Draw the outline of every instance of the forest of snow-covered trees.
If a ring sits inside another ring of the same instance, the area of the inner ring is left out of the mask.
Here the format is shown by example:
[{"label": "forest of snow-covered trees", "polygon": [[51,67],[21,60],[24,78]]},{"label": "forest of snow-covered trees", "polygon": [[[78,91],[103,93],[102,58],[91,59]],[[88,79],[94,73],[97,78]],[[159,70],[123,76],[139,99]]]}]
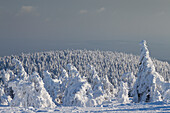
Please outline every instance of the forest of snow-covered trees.
[{"label": "forest of snow-covered trees", "polygon": [[54,107],[59,105],[68,106],[96,106],[100,105],[104,102],[110,102],[113,98],[117,98],[118,102],[123,103],[131,102],[129,97],[133,97],[133,102],[138,102],[169,101],[170,89],[169,85],[170,77],[170,65],[166,62],[159,61],[155,59],[151,59],[149,55],[149,51],[146,45],[146,40],[141,43],[141,55],[139,56],[134,55],[130,54],[120,53],[108,51],[103,51],[73,50],[53,51],[49,52],[45,52],[30,54],[23,54],[19,56],[10,56],[0,57],[0,83],[1,87],[0,92],[0,104],[5,105],[25,107],[31,106],[36,108],[43,107]]}]

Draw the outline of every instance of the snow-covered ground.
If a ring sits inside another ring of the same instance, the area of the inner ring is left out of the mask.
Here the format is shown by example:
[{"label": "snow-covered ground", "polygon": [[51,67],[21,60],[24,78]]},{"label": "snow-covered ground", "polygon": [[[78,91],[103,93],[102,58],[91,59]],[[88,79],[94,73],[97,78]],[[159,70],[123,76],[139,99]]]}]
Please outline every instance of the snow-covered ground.
[{"label": "snow-covered ground", "polygon": [[112,113],[123,112],[136,112],[134,113],[143,112],[143,113],[150,112],[170,112],[170,103],[159,102],[145,103],[128,103],[124,104],[118,103],[115,101],[114,101],[111,103],[103,104],[103,105],[95,107],[78,107],[74,106],[70,107],[59,106],[54,108],[43,108],[38,109],[31,107],[28,108],[16,107],[2,106],[1,104],[0,108],[0,112],[3,113],[10,113],[14,112],[18,113],[23,112],[21,113],[27,112],[31,113],[32,112],[54,112],[58,113],[62,112],[69,113],[73,112],[74,113],[84,113],[82,112],[89,113],[87,112],[95,113],[99,112],[104,113],[102,112],[108,113],[108,112]]}]

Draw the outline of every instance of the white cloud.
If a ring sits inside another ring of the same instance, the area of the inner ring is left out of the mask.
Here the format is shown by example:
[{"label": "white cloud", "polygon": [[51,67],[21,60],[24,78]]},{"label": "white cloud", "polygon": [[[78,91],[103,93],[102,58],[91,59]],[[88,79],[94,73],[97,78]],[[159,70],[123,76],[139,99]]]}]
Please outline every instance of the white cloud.
[{"label": "white cloud", "polygon": [[98,14],[99,13],[104,11],[106,9],[103,7],[97,10]]},{"label": "white cloud", "polygon": [[102,7],[99,9],[91,11],[85,10],[80,10],[79,12],[80,14],[91,13],[100,13],[104,11],[105,9],[106,8]]},{"label": "white cloud", "polygon": [[80,14],[84,14],[88,12],[87,10],[80,10]]},{"label": "white cloud", "polygon": [[38,16],[38,13],[35,12],[35,8],[32,6],[22,6],[18,13],[15,15],[18,16],[24,14],[32,14]]},{"label": "white cloud", "polygon": [[23,13],[29,13],[33,12],[34,8],[31,6],[22,6],[20,12]]}]

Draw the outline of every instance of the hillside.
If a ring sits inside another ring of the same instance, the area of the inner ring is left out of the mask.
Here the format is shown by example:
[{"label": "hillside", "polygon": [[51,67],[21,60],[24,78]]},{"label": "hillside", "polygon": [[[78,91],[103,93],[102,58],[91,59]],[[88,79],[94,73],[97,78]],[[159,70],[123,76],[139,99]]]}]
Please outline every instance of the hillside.
[{"label": "hillside", "polygon": [[[134,55],[130,54],[114,52],[110,51],[103,51],[95,50],[97,51],[83,50],[65,50],[61,51],[56,51],[44,52],[29,54],[22,54],[18,56],[8,56],[0,57],[0,70],[5,69],[9,69],[13,70],[14,68],[14,64],[12,64],[12,59],[15,58],[21,61],[22,64],[25,70],[28,74],[30,74],[35,71],[39,73],[42,77],[42,72],[43,70],[47,70],[51,73],[53,78],[57,78],[60,75],[61,71],[61,67],[66,68],[67,63],[70,63],[75,66],[82,76],[86,76],[87,72],[86,70],[87,68],[87,64],[92,65],[94,66],[100,77],[101,76],[108,75],[110,81],[113,83],[113,78],[120,79],[120,78],[123,74],[129,72],[133,72],[135,76],[136,75],[138,71],[139,63],[139,56]],[[152,59],[156,69],[156,71],[162,75],[166,81],[170,81],[170,66],[167,62],[163,62],[155,59]]]},{"label": "hillside", "polygon": [[[167,62],[163,62],[155,59],[151,59],[149,53],[145,40],[140,43],[141,47],[141,52],[140,56],[137,56],[130,54],[107,51],[72,50],[54,51],[29,54],[23,54],[19,56],[6,56],[0,58],[0,105],[5,111],[11,107],[20,107],[13,110],[15,111],[22,110],[19,108],[26,108],[30,112],[39,112],[40,109],[45,110],[44,112],[50,112],[49,109],[53,112],[57,111],[64,112],[64,111],[68,112],[73,111],[83,112],[88,111],[80,107],[87,107],[92,111],[106,111],[111,112],[131,111],[136,111],[141,110],[148,111],[156,110],[160,111],[165,110],[169,110],[170,94],[170,66]],[[137,109],[141,106],[145,107],[139,109]],[[153,109],[148,108],[152,105]],[[63,106],[65,110],[61,110]]]}]

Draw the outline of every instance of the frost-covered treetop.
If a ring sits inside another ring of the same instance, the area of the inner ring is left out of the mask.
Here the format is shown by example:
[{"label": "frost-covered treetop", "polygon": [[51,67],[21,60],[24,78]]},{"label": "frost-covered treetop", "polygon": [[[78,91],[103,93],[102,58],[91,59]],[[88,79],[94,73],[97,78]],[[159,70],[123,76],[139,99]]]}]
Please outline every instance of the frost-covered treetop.
[{"label": "frost-covered treetop", "polygon": [[15,65],[15,69],[18,69],[19,73],[18,71],[18,78],[26,80],[28,78],[27,73],[26,73],[24,68],[21,62],[17,59],[12,59],[12,63],[16,64]]},{"label": "frost-covered treetop", "polygon": [[146,44],[147,44],[145,40],[144,40],[140,42],[141,48],[140,63],[141,67],[140,65],[139,71],[143,71],[141,69],[145,68],[144,69],[144,70],[150,72],[154,72],[155,71],[155,67],[149,55],[149,51]]},{"label": "frost-covered treetop", "polygon": [[69,72],[69,76],[72,77],[79,76],[79,73],[75,67],[76,66],[74,66],[70,63],[68,64],[67,65],[67,69]]},{"label": "frost-covered treetop", "polygon": [[25,71],[23,67],[21,62],[17,59],[12,59],[12,63],[16,64],[15,67],[17,67],[17,65],[20,70],[21,71]]},{"label": "frost-covered treetop", "polygon": [[87,65],[87,68],[90,74],[91,73],[93,75],[97,75],[98,73],[96,71],[95,67],[91,65]]},{"label": "frost-covered treetop", "polygon": [[146,40],[142,40],[140,43],[141,47],[141,51],[142,53],[140,54],[145,54],[145,56],[149,56],[149,51],[146,44],[147,44]]},{"label": "frost-covered treetop", "polygon": [[68,75],[67,71],[63,68],[61,68],[61,75],[63,75],[63,77],[68,77]]}]

